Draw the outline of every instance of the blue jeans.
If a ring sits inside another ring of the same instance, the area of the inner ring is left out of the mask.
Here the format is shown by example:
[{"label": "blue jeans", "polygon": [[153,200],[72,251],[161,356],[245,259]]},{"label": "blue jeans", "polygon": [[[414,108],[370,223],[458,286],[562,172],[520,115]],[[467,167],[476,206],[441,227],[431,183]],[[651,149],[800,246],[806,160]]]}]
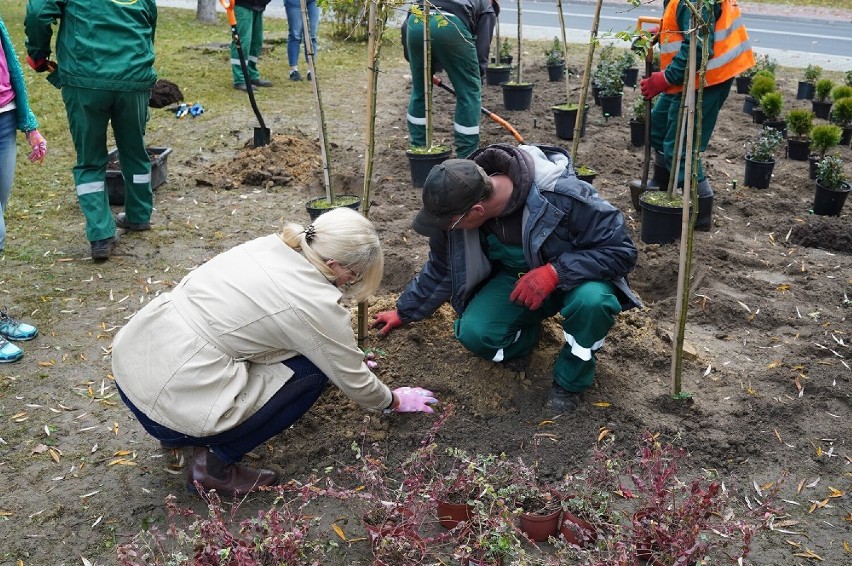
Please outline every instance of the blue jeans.
[{"label": "blue jeans", "polygon": [[227,464],[239,462],[245,454],[289,427],[311,408],[328,384],[328,378],[311,362],[305,356],[298,356],[282,363],[294,371],[294,375],[272,397],[260,410],[246,420],[230,430],[207,437],[192,437],[158,424],[145,415],[127,399],[119,387],[119,392],[123,400],[150,435],[167,444],[183,446],[207,446],[213,453]]},{"label": "blue jeans", "polygon": [[5,248],[6,230],[4,216],[11,190],[14,177],[17,150],[16,141],[17,130],[16,123],[16,110],[0,113],[0,252]]},{"label": "blue jeans", "polygon": [[[297,67],[299,55],[300,50],[303,46],[303,30],[304,30],[300,0],[285,0],[284,3],[289,28],[287,48],[288,60],[290,67]],[[320,10],[315,0],[307,0],[306,5],[311,40],[314,54],[316,54],[317,48],[317,36],[320,17]]]}]

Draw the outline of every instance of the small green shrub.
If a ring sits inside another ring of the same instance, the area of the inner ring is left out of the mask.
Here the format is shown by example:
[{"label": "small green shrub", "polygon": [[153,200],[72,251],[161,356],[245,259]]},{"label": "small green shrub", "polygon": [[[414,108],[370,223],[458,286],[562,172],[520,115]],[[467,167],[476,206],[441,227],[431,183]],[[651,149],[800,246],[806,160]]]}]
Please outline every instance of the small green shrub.
[{"label": "small green shrub", "polygon": [[830,96],[832,100],[836,102],[838,100],[844,98],[852,97],[852,86],[848,86],[844,84],[845,85],[838,85],[832,88],[830,92]]},{"label": "small green shrub", "polygon": [[749,147],[749,156],[753,161],[764,162],[774,162],[776,154],[784,140],[783,135],[779,131],[772,128],[764,128],[759,134],[756,140],[751,143]]},{"label": "small green shrub", "polygon": [[621,55],[618,60],[618,64],[621,71],[623,71],[626,69],[636,67],[638,60],[637,56],[633,52],[629,50],[625,50]]},{"label": "small green shrub", "polygon": [[623,83],[621,70],[616,61],[602,61],[598,66],[595,76],[596,82],[599,84],[600,90],[599,92],[600,96],[615,96],[623,93]]},{"label": "small green shrub", "polygon": [[635,99],[632,105],[632,112],[634,121],[645,121],[646,106],[646,102],[644,97],[640,96]]},{"label": "small green shrub", "polygon": [[763,111],[767,120],[776,121],[781,114],[783,103],[783,98],[782,93],[775,91],[764,94],[759,100],[759,106]]},{"label": "small green shrub", "polygon": [[849,86],[852,86],[852,70],[846,72],[845,77],[845,84]]},{"label": "small green shrub", "polygon": [[810,132],[813,125],[814,114],[812,111],[804,109],[794,109],[789,111],[786,117],[788,129],[793,133],[796,139],[804,139]]},{"label": "small green shrub", "polygon": [[764,71],[768,72],[774,76],[778,64],[777,60],[773,59],[769,55],[755,56],[755,65],[751,68],[741,74],[743,77],[755,77],[759,72]]},{"label": "small green shrub", "polygon": [[500,48],[499,55],[500,61],[498,62],[503,62],[511,57],[511,46],[508,40],[504,40]]},{"label": "small green shrub", "polygon": [[548,66],[560,64],[564,62],[562,46],[558,38],[555,36],[549,48],[545,49],[545,62]]},{"label": "small green shrub", "polygon": [[833,122],[837,125],[843,128],[849,127],[852,123],[852,94],[850,96],[838,99],[834,103],[831,110],[831,117]]},{"label": "small green shrub", "polygon": [[751,97],[758,101],[762,99],[764,95],[774,91],[776,88],[775,78],[770,76],[762,75],[756,75],[752,80],[751,86],[749,92]]},{"label": "small green shrub", "polygon": [[839,156],[827,156],[820,161],[817,166],[817,170],[816,181],[823,187],[832,190],[840,190],[843,183],[847,181],[843,170],[842,161]]},{"label": "small green shrub", "polygon": [[819,101],[824,102],[828,99],[834,84],[832,80],[827,78],[825,78],[817,81],[815,85],[815,99]]},{"label": "small green shrub", "polygon": [[803,74],[803,81],[813,84],[821,77],[823,69],[817,65],[809,64],[806,68]]},{"label": "small green shrub", "polygon": [[811,148],[816,151],[821,159],[824,157],[826,152],[839,144],[842,134],[841,128],[832,124],[823,124],[814,127],[811,132]]}]

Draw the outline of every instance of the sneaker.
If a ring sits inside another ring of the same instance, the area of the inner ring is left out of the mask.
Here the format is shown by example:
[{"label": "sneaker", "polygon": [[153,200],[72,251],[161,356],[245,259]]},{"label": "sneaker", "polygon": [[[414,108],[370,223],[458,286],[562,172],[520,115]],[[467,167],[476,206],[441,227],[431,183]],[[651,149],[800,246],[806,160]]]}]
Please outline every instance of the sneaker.
[{"label": "sneaker", "polygon": [[5,306],[0,311],[0,336],[13,341],[25,341],[30,340],[36,337],[38,333],[37,329],[33,326],[19,321],[12,317],[8,316]]},{"label": "sneaker", "polygon": [[307,73],[307,80],[310,81],[312,80],[312,74],[310,70],[308,70]]},{"label": "sneaker", "polygon": [[289,77],[291,81],[301,81],[302,79],[301,75],[298,70],[291,70],[289,74]]},{"label": "sneaker", "polygon": [[118,235],[113,236],[113,237],[91,242],[91,256],[94,261],[102,261],[106,260],[111,256],[119,241]]},{"label": "sneaker", "polygon": [[23,356],[23,352],[20,348],[6,340],[4,337],[0,336],[0,363],[11,363],[20,360]]},{"label": "sneaker", "polygon": [[115,218],[115,223],[118,228],[130,231],[146,231],[151,229],[151,223],[149,222],[138,223],[128,222],[126,217],[126,213],[122,212],[117,214]]},{"label": "sneaker", "polygon": [[580,394],[575,392],[569,392],[554,382],[551,388],[544,406],[545,409],[560,414],[569,413],[577,409],[580,403]]},{"label": "sneaker", "polygon": [[247,89],[246,84],[242,83],[236,83],[238,84],[234,84],[233,87],[234,89],[244,91],[244,92],[248,90]]},{"label": "sneaker", "polygon": [[254,86],[263,87],[272,87],[273,85],[272,81],[261,79],[256,79],[251,81]]}]

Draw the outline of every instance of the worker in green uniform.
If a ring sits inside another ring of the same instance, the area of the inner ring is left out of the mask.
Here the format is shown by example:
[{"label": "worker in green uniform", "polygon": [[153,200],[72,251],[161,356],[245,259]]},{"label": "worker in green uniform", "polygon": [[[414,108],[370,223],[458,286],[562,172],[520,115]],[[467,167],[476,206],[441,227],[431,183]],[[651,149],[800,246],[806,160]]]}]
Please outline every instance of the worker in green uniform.
[{"label": "worker in green uniform", "polygon": [[[111,256],[117,244],[116,226],[125,230],[140,231],[149,229],[153,202],[151,182],[151,162],[146,150],[144,138],[150,92],[156,81],[153,43],[157,18],[157,8],[154,0],[91,2],[67,0],[29,0],[25,18],[27,62],[37,72],[50,71],[49,81],[61,89],[77,159],[73,172],[78,202],[86,220],[86,237],[90,241],[93,261],[103,261]],[[108,162],[107,127],[111,122],[125,184],[125,212],[113,217],[105,188],[106,167]],[[53,28],[58,21],[59,25],[55,44],[56,60],[51,61]]]},{"label": "worker in green uniform", "polygon": [[[262,51],[263,35],[263,17],[265,9],[271,0],[236,0],[234,9],[237,31],[243,48],[246,52],[246,63],[251,84],[260,87],[273,87],[272,81],[261,79],[257,64]],[[236,44],[233,40],[230,47],[230,60],[233,78],[233,88],[246,91],[247,89]]]},{"label": "worker in green uniform", "polygon": [[[648,184],[649,188],[666,190],[670,173],[673,167],[678,114],[684,86],[688,81],[686,74],[690,36],[680,31],[692,29],[692,13],[688,6],[679,0],[665,0],[663,17],[659,34],[661,70],[653,73],[640,83],[642,95],[648,100],[660,95],[652,110],[651,125],[651,146],[656,152],[655,179]],[[729,94],[734,77],[754,65],[754,59],[748,36],[740,18],[740,12],[735,0],[724,0],[714,3],[708,3],[703,6],[702,17],[710,26],[708,39],[709,51],[702,101],[700,152],[706,150],[720,111]],[[710,230],[712,223],[713,191],[706,177],[699,154],[697,165],[698,197],[698,215],[695,230]],[[682,161],[678,179],[679,187],[684,185],[684,170]],[[703,49],[699,43],[698,54]]]},{"label": "worker in green uniform", "polygon": [[[495,11],[490,0],[431,0],[430,5],[430,27],[432,60],[443,68],[456,92],[456,105],[453,125],[456,150],[458,158],[466,158],[478,148],[481,105],[482,76],[487,63],[491,37],[496,19]],[[422,11],[413,11],[408,15],[406,39],[407,50],[412,77],[412,87],[408,109],[407,118],[411,147],[425,147],[425,93],[423,71],[424,58],[423,47],[423,24]]]}]

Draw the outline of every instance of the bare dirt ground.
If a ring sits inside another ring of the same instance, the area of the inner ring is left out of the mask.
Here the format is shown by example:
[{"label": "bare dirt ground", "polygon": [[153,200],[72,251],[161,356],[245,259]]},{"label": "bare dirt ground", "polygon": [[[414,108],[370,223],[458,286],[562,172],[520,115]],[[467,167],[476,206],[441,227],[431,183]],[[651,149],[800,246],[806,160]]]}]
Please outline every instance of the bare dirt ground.
[{"label": "bare dirt ground", "polygon": [[[750,563],[762,565],[817,563],[801,555],[810,550],[829,565],[850,565],[852,452],[849,445],[852,323],[852,202],[840,218],[818,218],[808,213],[814,192],[805,163],[779,159],[769,190],[742,187],[744,143],[759,130],[741,110],[743,96],[731,93],[704,161],[717,196],[713,231],[696,235],[686,340],[695,354],[685,365],[684,388],[693,394],[691,403],[671,402],[669,370],[679,247],[641,244],[639,217],[631,206],[627,182],[641,171],[643,150],[630,145],[627,117],[604,119],[598,107],[590,108],[588,130],[580,145],[578,161],[597,169],[596,189],[624,212],[639,251],[638,267],[629,280],[646,305],[620,316],[598,358],[597,381],[576,413],[555,418],[546,430],[557,439],[538,455],[544,476],[553,480],[583,467],[602,427],[606,427],[624,450],[631,451],[646,429],[688,450],[687,470],[718,469],[741,502],[755,487],[788,476],[781,490],[787,533],[763,533],[755,543]],[[113,333],[152,296],[169,290],[188,270],[237,243],[279,230],[283,218],[307,221],[303,202],[323,192],[318,147],[309,118],[269,114],[275,139],[267,148],[238,150],[251,135],[251,114],[150,133],[150,145],[174,145],[168,183],[157,191],[153,231],[123,237],[119,255],[104,264],[91,264],[74,201],[67,199],[69,226],[52,230],[42,250],[50,264],[7,263],[5,285],[21,290],[11,297],[16,312],[27,312],[42,331],[20,363],[0,369],[0,400],[3,422],[0,444],[0,564],[46,565],[115,562],[113,547],[164,515],[164,497],[177,493],[180,504],[202,508],[184,492],[182,472],[124,409],[111,384],[109,349]],[[562,336],[555,322],[549,324],[525,377],[469,355],[452,337],[452,312],[446,307],[430,319],[366,344],[384,351],[377,374],[390,385],[426,386],[458,409],[438,440],[447,446],[530,457],[530,445],[541,421],[554,417],[541,408]],[[409,228],[421,194],[410,186],[405,150],[406,67],[397,64],[386,67],[380,83],[379,137],[370,215],[381,235],[386,253],[386,277],[370,311],[386,310],[426,258],[426,241]],[[364,412],[331,388],[306,417],[259,451],[257,464],[278,467],[288,479],[351,461],[350,443],[362,433]],[[340,193],[361,193],[363,164],[361,92],[333,77],[324,83],[332,109],[333,177]],[[562,83],[548,83],[541,56],[531,55],[527,75],[536,84],[530,112],[503,111],[500,87],[485,86],[484,104],[511,122],[529,143],[571,144],[556,138],[549,107],[565,98]],[[432,422],[429,416],[374,417],[368,435],[391,454],[409,454]],[[451,142],[451,98],[437,90],[437,141]],[[337,564],[368,564],[370,547],[365,542],[341,549]],[[482,120],[482,144],[513,141],[495,123]],[[779,86],[792,107],[798,72],[780,72]],[[199,152],[200,140],[218,137],[218,145]],[[269,502],[267,494],[250,498],[249,509]],[[852,149],[839,148],[851,176]],[[639,91],[625,90],[625,112]]]}]

